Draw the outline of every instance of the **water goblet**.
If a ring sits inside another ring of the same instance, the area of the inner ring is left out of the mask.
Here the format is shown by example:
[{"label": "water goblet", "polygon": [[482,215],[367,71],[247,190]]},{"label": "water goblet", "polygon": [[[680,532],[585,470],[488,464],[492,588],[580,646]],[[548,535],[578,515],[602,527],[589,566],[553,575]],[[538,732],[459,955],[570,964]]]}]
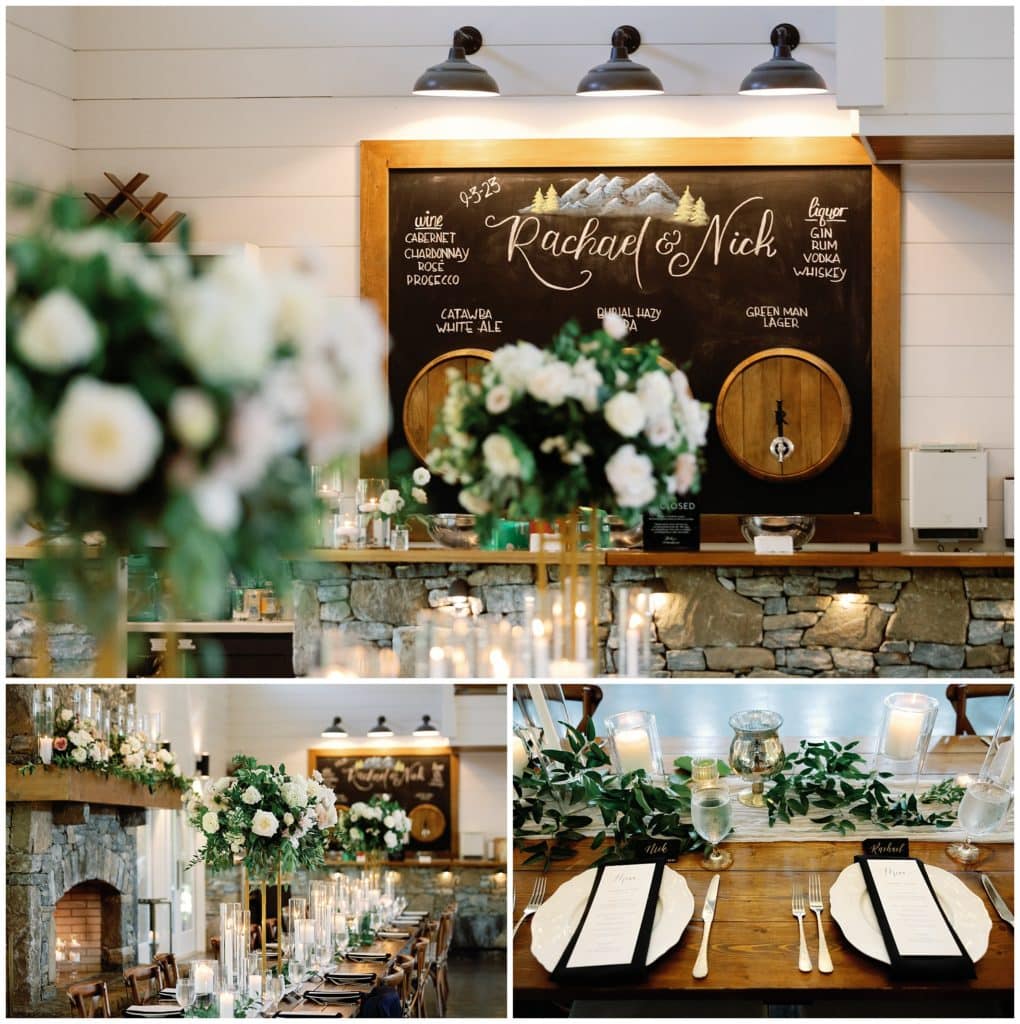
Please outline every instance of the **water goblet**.
[{"label": "water goblet", "polygon": [[982,777],[968,786],[960,803],[958,811],[958,821],[965,833],[964,841],[948,844],[946,851],[948,856],[962,865],[976,863],[982,854],[980,848],[971,842],[971,836],[984,835],[993,831],[1002,823],[1008,811],[1012,795],[1008,786],[999,781]]},{"label": "water goblet", "polygon": [[274,974],[264,978],[265,996],[265,1005],[264,1012],[271,1016],[275,1013],[284,994],[284,980],[282,975]]},{"label": "water goblet", "polygon": [[702,862],[702,867],[711,871],[723,870],[732,865],[732,857],[728,851],[721,851],[717,845],[730,832],[732,817],[731,799],[728,789],[723,786],[713,786],[707,785],[692,791],[691,802],[692,822],[697,833],[710,845]]},{"label": "water goblet", "polygon": [[189,975],[179,974],[176,985],[175,994],[176,1001],[181,1008],[186,1011],[194,1004],[196,999],[195,984],[194,978]]}]

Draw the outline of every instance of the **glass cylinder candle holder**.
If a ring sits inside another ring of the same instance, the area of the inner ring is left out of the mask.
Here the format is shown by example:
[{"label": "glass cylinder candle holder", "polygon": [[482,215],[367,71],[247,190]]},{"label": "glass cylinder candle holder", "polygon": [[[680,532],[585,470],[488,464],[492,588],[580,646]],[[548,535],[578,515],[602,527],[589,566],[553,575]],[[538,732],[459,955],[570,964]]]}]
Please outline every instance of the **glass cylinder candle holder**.
[{"label": "glass cylinder candle holder", "polygon": [[405,525],[393,525],[391,529],[390,542],[390,549],[396,551],[405,551],[409,550],[410,544],[410,533],[409,528]]},{"label": "glass cylinder candle holder", "polygon": [[1011,793],[1014,788],[1013,738],[1014,715],[1014,692],[1011,688],[994,734],[991,740],[981,769],[980,778],[996,782],[1006,786]]},{"label": "glass cylinder candle holder", "polygon": [[876,770],[888,769],[897,775],[918,777],[922,769],[938,711],[938,700],[925,694],[900,692],[888,695],[884,700],[883,719],[877,748]]},{"label": "glass cylinder candle holder", "polygon": [[329,546],[342,549],[357,547],[359,540],[359,531],[356,499],[344,499],[340,504],[339,510],[331,516],[332,528],[332,535],[330,539]]},{"label": "glass cylinder candle holder", "polygon": [[614,771],[619,775],[642,769],[651,777],[659,777],[664,775],[661,749],[655,716],[647,711],[631,711],[608,717],[605,722],[610,743],[610,752]]},{"label": "glass cylinder candle holder", "polygon": [[388,481],[384,478],[362,478],[358,480],[356,495],[359,535],[359,546],[369,548],[384,548],[389,547],[390,519],[382,515],[380,502],[383,494],[388,488]]},{"label": "glass cylinder candle holder", "polygon": [[617,648],[617,675],[624,677],[643,677],[648,675],[651,662],[652,614],[650,590],[642,588],[620,588],[617,597],[616,626]]},{"label": "glass cylinder candle holder", "polygon": [[194,982],[196,1001],[198,1005],[207,1006],[211,1005],[213,998],[219,992],[218,962],[211,960],[198,960],[191,963],[191,971]]},{"label": "glass cylinder candle holder", "polygon": [[52,737],[55,721],[55,709],[54,688],[50,686],[34,686],[32,692],[32,702],[33,718],[37,735]]}]

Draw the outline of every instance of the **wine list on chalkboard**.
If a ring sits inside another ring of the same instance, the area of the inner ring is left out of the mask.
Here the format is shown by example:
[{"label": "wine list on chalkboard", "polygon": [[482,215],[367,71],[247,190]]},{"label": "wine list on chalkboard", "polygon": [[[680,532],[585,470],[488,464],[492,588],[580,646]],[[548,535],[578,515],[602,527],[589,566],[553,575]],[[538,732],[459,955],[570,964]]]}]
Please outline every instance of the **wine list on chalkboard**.
[{"label": "wine list on chalkboard", "polygon": [[[763,479],[747,472],[712,433],[706,452],[707,469],[698,503],[700,513],[728,514],[752,511],[853,515],[871,510],[871,168],[866,166],[764,167],[700,167],[617,167],[462,170],[391,169],[389,175],[388,323],[395,347],[389,365],[391,393],[396,411],[391,450],[406,445],[400,407],[414,378],[429,362],[455,349],[492,350],[521,339],[543,346],[571,318],[590,330],[610,311],[625,318],[633,344],[657,338],[670,362],[686,369],[695,395],[715,405],[728,375],[747,357],[776,347],[801,350],[824,361],[847,387],[854,425],[838,457],[817,474]],[[801,422],[807,435],[817,399],[805,384],[805,395],[782,394],[786,433],[793,439]],[[760,423],[750,409],[741,425],[750,445],[769,445],[776,432],[772,413]]]}]

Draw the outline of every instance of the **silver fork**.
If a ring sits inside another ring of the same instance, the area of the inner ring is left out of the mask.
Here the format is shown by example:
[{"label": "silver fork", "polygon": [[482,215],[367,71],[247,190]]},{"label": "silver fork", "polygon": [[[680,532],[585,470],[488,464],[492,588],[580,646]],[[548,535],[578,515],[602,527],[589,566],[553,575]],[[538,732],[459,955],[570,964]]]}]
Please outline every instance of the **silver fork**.
[{"label": "silver fork", "polygon": [[792,904],[792,913],[798,920],[800,944],[798,965],[801,972],[809,972],[813,969],[806,943],[803,921],[806,913],[803,889],[795,883],[793,887]]},{"label": "silver fork", "polygon": [[522,916],[515,926],[512,937],[515,936],[521,925],[527,917],[535,913],[539,908],[544,900],[546,889],[546,876],[540,876],[535,882],[528,902],[524,909]]},{"label": "silver fork", "polygon": [[809,876],[808,890],[809,908],[815,913],[817,921],[819,949],[818,956],[818,968],[821,973],[832,973],[833,965],[827,947],[822,925],[822,912],[824,908],[820,876],[812,872]]}]

